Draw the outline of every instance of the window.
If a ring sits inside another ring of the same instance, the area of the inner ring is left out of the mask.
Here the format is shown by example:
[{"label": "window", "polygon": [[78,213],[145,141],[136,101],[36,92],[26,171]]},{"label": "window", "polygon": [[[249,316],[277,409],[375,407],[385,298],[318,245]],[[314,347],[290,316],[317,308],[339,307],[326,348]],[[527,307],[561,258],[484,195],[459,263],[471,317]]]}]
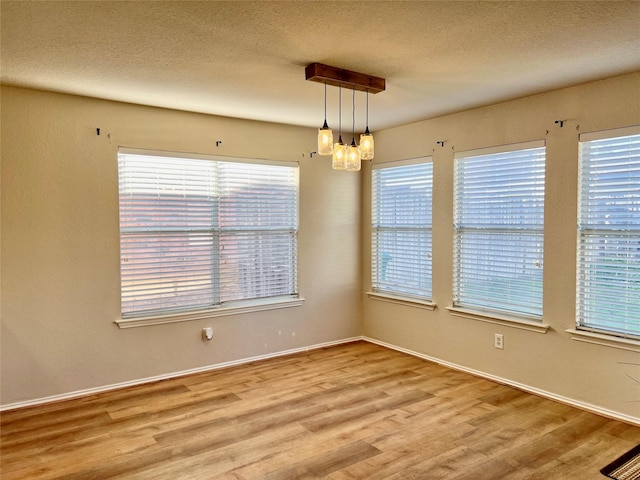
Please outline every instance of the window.
[{"label": "window", "polygon": [[580,136],[580,170],[579,193],[577,306],[577,329],[636,339],[640,339],[640,127],[614,132],[603,132]]},{"label": "window", "polygon": [[416,161],[374,165],[372,176],[372,288],[374,292],[393,294],[425,300],[430,300],[432,291],[431,272],[432,164],[431,159],[422,158]]},{"label": "window", "polygon": [[142,316],[208,308],[239,300],[263,299],[282,296],[297,297],[298,168],[284,165],[221,161],[203,157],[187,158],[157,154],[152,155],[122,150],[118,153],[121,257],[121,300],[123,317]]},{"label": "window", "polygon": [[544,206],[545,150],[543,141],[500,148],[455,154],[454,279],[454,306],[540,321],[542,315],[543,230]]}]

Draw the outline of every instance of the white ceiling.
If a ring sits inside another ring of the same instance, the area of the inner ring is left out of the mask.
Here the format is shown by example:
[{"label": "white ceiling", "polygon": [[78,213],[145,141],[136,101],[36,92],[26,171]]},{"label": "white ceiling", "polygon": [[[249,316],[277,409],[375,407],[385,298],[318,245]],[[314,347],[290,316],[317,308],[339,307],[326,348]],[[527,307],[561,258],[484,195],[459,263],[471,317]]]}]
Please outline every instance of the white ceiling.
[{"label": "white ceiling", "polygon": [[[1,0],[1,83],[148,105],[289,124],[320,127],[323,117],[323,85],[305,80],[304,66],[317,62],[385,78],[387,91],[370,96],[370,128],[375,130],[624,73],[640,70],[640,1],[335,1],[9,1]],[[338,88],[329,86],[329,126],[337,129]],[[343,130],[351,130],[351,91],[343,92]],[[364,93],[356,92],[357,131],[364,129]]]}]

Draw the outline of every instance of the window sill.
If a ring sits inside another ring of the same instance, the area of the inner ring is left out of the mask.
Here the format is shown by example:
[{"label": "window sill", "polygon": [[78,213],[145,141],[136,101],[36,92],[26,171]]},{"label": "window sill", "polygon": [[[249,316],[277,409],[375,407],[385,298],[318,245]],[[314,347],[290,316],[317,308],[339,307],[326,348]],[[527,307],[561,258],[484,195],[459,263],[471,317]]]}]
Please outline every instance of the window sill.
[{"label": "window sill", "polygon": [[431,302],[412,298],[393,295],[376,292],[366,292],[370,299],[380,301],[397,304],[430,310],[434,310],[437,306],[436,304]]},{"label": "window sill", "polygon": [[289,298],[281,299],[261,300],[238,302],[231,306],[213,308],[206,310],[143,317],[129,318],[120,318],[115,321],[119,328],[130,328],[181,322],[211,318],[223,316],[235,315],[277,309],[301,306],[304,302],[304,298]]},{"label": "window sill", "polygon": [[574,329],[568,329],[564,331],[571,335],[573,340],[588,343],[606,346],[640,353],[640,341],[602,334],[586,331]]},{"label": "window sill", "polygon": [[516,317],[512,317],[495,313],[483,312],[455,307],[446,307],[453,316],[491,323],[545,334],[549,330],[550,325],[535,321]]}]

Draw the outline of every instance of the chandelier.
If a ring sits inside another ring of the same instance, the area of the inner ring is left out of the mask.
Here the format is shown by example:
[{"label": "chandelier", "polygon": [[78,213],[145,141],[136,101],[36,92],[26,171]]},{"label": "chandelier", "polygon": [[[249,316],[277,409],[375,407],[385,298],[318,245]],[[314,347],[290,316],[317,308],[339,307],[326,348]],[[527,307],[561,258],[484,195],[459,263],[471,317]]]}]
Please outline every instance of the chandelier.
[{"label": "chandelier", "polygon": [[[306,67],[305,72],[306,80],[324,83],[324,122],[318,133],[318,139],[317,154],[322,155],[332,155],[332,167],[337,170],[358,171],[361,167],[361,160],[370,160],[374,158],[374,141],[368,125],[369,109],[368,105],[369,93],[375,94],[385,90],[385,79],[317,63],[312,63]],[[339,87],[339,137],[337,142],[333,143],[333,133],[327,122],[326,105],[327,94],[326,89],[327,85]],[[344,144],[342,138],[342,88],[352,89],[352,140],[350,145]],[[360,145],[356,144],[355,137],[355,90],[366,92],[366,131],[360,135]]]}]

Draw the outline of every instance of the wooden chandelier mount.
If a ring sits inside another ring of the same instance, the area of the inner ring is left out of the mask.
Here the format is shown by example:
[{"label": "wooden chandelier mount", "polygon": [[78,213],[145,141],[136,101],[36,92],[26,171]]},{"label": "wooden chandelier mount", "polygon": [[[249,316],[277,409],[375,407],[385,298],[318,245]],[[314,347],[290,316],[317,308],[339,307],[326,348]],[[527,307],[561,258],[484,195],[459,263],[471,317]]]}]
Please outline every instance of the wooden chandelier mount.
[{"label": "wooden chandelier mount", "polygon": [[375,94],[385,90],[385,79],[335,67],[318,63],[312,63],[305,68],[305,75],[307,80],[323,83],[334,86],[340,86],[349,89],[353,89],[361,91],[367,91],[370,93]]}]

